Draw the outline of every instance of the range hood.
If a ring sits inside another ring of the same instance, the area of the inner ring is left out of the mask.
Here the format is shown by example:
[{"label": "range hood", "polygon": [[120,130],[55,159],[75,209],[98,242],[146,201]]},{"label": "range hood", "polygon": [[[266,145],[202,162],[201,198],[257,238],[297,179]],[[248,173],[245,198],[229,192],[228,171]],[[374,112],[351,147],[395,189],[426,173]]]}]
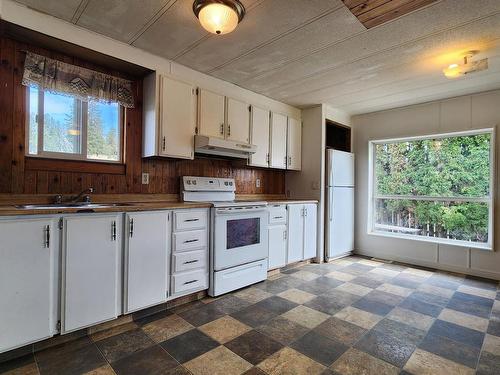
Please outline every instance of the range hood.
[{"label": "range hood", "polygon": [[240,142],[221,139],[219,138],[201,135],[195,135],[195,152],[205,154],[239,158],[246,158],[257,151],[257,145],[245,144]]}]

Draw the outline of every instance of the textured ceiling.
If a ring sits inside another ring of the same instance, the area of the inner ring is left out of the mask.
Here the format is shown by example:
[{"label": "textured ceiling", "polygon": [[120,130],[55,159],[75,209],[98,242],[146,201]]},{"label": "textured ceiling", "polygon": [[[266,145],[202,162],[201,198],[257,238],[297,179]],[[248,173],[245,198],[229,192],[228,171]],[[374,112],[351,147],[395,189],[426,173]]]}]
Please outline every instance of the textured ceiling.
[{"label": "textured ceiling", "polygon": [[[500,88],[500,0],[441,0],[368,30],[349,10],[341,0],[242,0],[248,12],[243,21],[233,33],[221,36],[208,35],[200,26],[191,9],[193,0],[17,0],[27,6],[175,61],[181,64],[287,103],[302,107],[320,103],[326,103],[352,114],[363,113],[492,89]],[[489,57],[489,70],[454,80],[447,80],[442,73],[442,68],[459,59],[461,53],[472,49],[481,51],[480,57]]]}]

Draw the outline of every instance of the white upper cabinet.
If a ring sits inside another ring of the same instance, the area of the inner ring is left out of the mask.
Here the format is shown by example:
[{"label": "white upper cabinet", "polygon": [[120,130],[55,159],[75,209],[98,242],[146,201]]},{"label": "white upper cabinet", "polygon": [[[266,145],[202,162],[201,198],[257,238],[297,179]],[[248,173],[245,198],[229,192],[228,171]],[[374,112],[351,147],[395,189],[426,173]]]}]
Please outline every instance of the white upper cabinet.
[{"label": "white upper cabinet", "polygon": [[225,137],[225,96],[200,88],[198,98],[198,114],[199,134],[209,136],[223,138]]},{"label": "white upper cabinet", "polygon": [[301,170],[301,134],[302,130],[301,121],[290,117],[288,119],[287,151],[287,169],[292,170]]},{"label": "white upper cabinet", "polygon": [[273,112],[271,116],[271,129],[270,152],[270,167],[282,169],[286,169],[287,165],[287,116],[277,113]]},{"label": "white upper cabinet", "polygon": [[54,287],[58,283],[55,270],[58,257],[58,245],[56,220],[50,218],[32,219],[27,217],[19,219],[0,220],[0,353],[24,345],[52,336],[56,330],[56,313],[57,303]]},{"label": "white upper cabinet", "polygon": [[160,105],[160,129],[161,137],[160,154],[164,156],[191,159],[194,157],[194,137],[196,125],[196,90],[192,85],[161,76]]},{"label": "white upper cabinet", "polygon": [[153,73],[144,79],[144,94],[143,117],[144,130],[143,139],[143,157],[160,156],[188,159],[194,159],[194,137],[196,126],[196,89],[193,85],[164,76],[157,73]]},{"label": "white upper cabinet", "polygon": [[251,136],[250,143],[257,146],[257,150],[256,153],[252,154],[249,159],[249,165],[261,167],[269,167],[270,127],[270,111],[255,106],[251,106],[251,127],[250,125]]},{"label": "white upper cabinet", "polygon": [[249,143],[249,136],[250,116],[249,105],[244,102],[227,97],[226,100],[227,117],[226,122],[226,139],[247,144]]}]

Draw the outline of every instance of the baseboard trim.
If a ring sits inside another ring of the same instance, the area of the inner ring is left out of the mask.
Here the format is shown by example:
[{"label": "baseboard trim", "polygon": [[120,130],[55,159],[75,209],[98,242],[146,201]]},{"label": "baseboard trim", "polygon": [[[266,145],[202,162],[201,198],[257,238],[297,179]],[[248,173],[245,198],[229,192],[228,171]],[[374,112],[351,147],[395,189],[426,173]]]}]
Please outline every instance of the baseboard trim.
[{"label": "baseboard trim", "polygon": [[389,260],[401,262],[413,265],[421,266],[450,272],[461,273],[467,275],[482,277],[486,278],[500,281],[500,272],[493,272],[484,270],[467,268],[463,267],[457,267],[443,264],[435,262],[431,262],[421,261],[413,258],[397,256],[387,254],[376,251],[369,251],[357,249],[354,252],[355,255],[361,255],[368,256],[385,260]]}]

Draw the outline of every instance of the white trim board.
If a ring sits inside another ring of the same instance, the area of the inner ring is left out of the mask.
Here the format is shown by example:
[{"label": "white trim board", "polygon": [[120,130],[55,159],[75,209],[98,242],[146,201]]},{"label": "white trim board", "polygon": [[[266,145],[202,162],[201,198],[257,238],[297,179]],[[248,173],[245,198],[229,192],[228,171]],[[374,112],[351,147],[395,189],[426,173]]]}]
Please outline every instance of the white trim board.
[{"label": "white trim board", "polygon": [[386,253],[382,253],[378,251],[368,251],[356,249],[353,253],[355,255],[362,255],[380,259],[400,262],[412,265],[427,267],[439,270],[446,271],[487,278],[500,281],[500,272],[493,272],[476,268],[459,267],[436,262],[427,262],[412,258],[391,255]]}]

